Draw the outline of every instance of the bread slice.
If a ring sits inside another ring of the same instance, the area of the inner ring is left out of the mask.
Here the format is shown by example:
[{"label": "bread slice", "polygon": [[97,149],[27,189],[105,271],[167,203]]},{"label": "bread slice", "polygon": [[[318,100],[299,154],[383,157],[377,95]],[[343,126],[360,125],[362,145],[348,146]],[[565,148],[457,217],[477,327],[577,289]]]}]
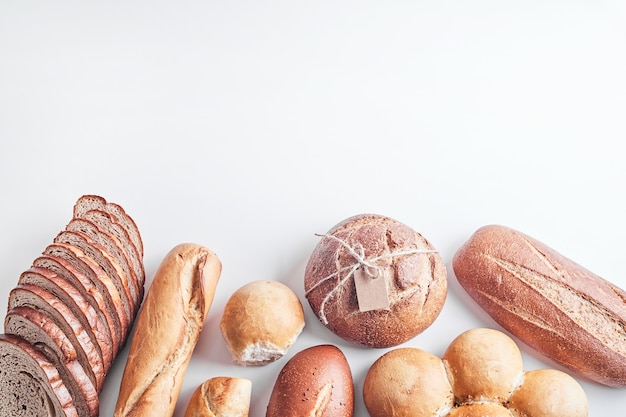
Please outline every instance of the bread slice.
[{"label": "bread slice", "polygon": [[138,250],[132,241],[127,231],[119,224],[114,222],[113,218],[107,213],[101,210],[89,210],[79,218],[87,220],[93,223],[102,231],[110,234],[122,249],[127,256],[137,281],[136,285],[139,291],[138,298],[142,301],[144,294],[145,272],[142,258]]},{"label": "bread slice", "polygon": [[20,337],[30,343],[46,356],[56,368],[62,382],[70,393],[73,403],[77,409],[79,416],[97,416],[99,411],[99,403],[98,392],[88,377],[84,368],[77,358],[76,350],[71,342],[53,320],[45,314],[33,308],[21,306],[10,309],[5,318],[5,333]]},{"label": "bread slice", "polygon": [[144,248],[142,239],[135,221],[130,217],[120,205],[111,202],[107,202],[105,198],[95,195],[82,195],[76,202],[74,206],[73,213],[74,217],[81,217],[86,211],[95,209],[104,211],[111,215],[116,223],[118,223],[125,228],[134,244],[137,248],[142,259],[144,255]]},{"label": "bread slice", "polygon": [[97,348],[92,342],[87,332],[73,312],[55,296],[48,291],[38,286],[24,283],[13,288],[9,295],[8,310],[20,306],[29,307],[42,312],[60,328],[76,351],[77,358],[86,372],[91,382],[99,393],[104,381],[105,373],[104,362]]},{"label": "bread slice", "polygon": [[83,252],[104,270],[106,274],[113,282],[120,296],[122,302],[122,306],[130,324],[134,319],[137,308],[131,294],[127,276],[115,258],[109,254],[107,249],[95,242],[88,236],[83,233],[65,230],[55,236],[54,243],[64,243],[75,246]]},{"label": "bread slice", "polygon": [[[43,256],[51,256],[57,258],[62,258],[81,273],[76,276],[81,279],[81,283],[85,288],[87,293],[91,294],[97,300],[102,310],[109,312],[110,317],[113,322],[112,329],[118,342],[117,352],[124,343],[132,318],[128,315],[123,307],[121,296],[112,279],[102,268],[102,267],[86,254],[78,247],[74,245],[59,242],[48,245],[42,253]],[[98,300],[102,297],[102,301]]]},{"label": "bread slice", "polygon": [[105,371],[110,367],[114,358],[114,353],[112,348],[113,344],[108,328],[99,313],[77,289],[70,283],[53,271],[47,268],[34,266],[23,272],[18,281],[18,285],[28,284],[38,286],[46,290],[52,294],[69,309],[73,312],[75,316],[85,330],[91,341],[102,358]]},{"label": "bread slice", "polygon": [[137,307],[141,301],[138,280],[132,267],[128,257],[119,243],[112,235],[99,229],[93,222],[82,218],[73,218],[66,226],[65,230],[79,232],[85,234],[95,242],[104,247],[109,254],[113,256],[124,272],[127,278],[127,284],[130,291],[133,306]]},{"label": "bread slice", "polygon": [[0,405],[3,416],[26,417],[39,417],[43,416],[58,417],[80,417],[68,389],[63,382],[55,365],[43,354],[26,341],[14,335],[0,334]]},{"label": "bread slice", "polygon": [[118,352],[120,340],[119,330],[116,326],[120,323],[113,318],[118,316],[114,311],[109,309],[99,288],[95,286],[90,278],[64,258],[53,254],[43,254],[33,261],[32,267],[46,268],[65,280],[69,284],[75,288],[91,307],[102,323],[104,323],[106,332],[114,355]]}]

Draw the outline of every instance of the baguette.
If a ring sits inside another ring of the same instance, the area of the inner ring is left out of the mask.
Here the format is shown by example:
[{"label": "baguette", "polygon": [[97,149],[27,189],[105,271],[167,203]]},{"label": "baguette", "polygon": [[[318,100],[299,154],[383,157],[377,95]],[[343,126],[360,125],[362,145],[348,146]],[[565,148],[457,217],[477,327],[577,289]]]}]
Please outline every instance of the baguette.
[{"label": "baguette", "polygon": [[114,417],[163,416],[172,417],[189,362],[212,303],[221,271],[221,262],[215,254],[206,248],[197,244],[185,243],[176,246],[165,256],[155,275],[137,319],[114,413]]},{"label": "baguette", "polygon": [[460,284],[475,301],[483,309],[500,325],[535,350],[579,375],[601,384],[616,387],[626,387],[626,292],[542,243],[524,234],[504,226],[490,225],[479,229],[471,237],[455,254],[453,260],[453,270]]}]

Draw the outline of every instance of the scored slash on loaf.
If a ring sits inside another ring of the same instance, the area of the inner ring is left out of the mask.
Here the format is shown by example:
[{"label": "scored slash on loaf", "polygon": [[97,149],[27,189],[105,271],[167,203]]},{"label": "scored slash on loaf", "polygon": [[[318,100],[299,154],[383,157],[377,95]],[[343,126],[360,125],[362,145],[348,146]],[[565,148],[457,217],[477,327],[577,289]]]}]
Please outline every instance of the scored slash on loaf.
[{"label": "scored slash on loaf", "polygon": [[99,415],[99,398],[107,373],[127,339],[144,294],[145,275],[141,235],[134,221],[121,206],[96,195],[83,195],[75,202],[71,219],[29,267],[20,274],[9,296],[8,309],[4,322],[4,334],[0,335],[0,417],[95,417]]}]

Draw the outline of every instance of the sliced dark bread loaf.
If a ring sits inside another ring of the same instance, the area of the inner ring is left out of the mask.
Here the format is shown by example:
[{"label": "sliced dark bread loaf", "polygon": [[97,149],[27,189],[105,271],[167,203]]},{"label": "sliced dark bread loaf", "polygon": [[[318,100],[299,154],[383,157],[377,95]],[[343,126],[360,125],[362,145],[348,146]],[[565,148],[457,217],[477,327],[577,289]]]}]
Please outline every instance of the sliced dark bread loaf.
[{"label": "sliced dark bread loaf", "polygon": [[38,286],[46,290],[52,294],[69,309],[73,312],[80,323],[85,330],[91,341],[102,358],[104,369],[107,370],[111,365],[114,358],[111,336],[106,325],[101,316],[81,293],[70,283],[48,268],[34,266],[23,272],[18,281],[18,285],[28,284]]},{"label": "sliced dark bread loaf", "polygon": [[5,318],[5,331],[9,334],[18,336],[30,343],[47,357],[56,368],[63,383],[70,393],[73,403],[77,409],[79,416],[96,416],[99,412],[99,402],[98,393],[88,377],[83,366],[77,358],[77,354],[73,345],[56,323],[43,313],[30,307],[15,307],[8,312]]},{"label": "sliced dark bread loaf", "polygon": [[55,236],[54,243],[64,243],[75,246],[83,252],[104,270],[107,276],[111,279],[115,286],[122,302],[122,306],[128,318],[128,322],[132,323],[134,319],[136,307],[131,295],[127,275],[122,269],[117,260],[101,245],[95,242],[88,236],[83,233],[65,230]]},{"label": "sliced dark bread loaf", "polygon": [[138,296],[139,300],[143,300],[145,277],[145,272],[142,258],[138,250],[132,241],[127,231],[119,224],[114,222],[113,218],[107,213],[101,210],[88,210],[79,218],[87,220],[93,223],[102,231],[111,235],[122,249],[127,256],[131,267],[137,280]]},{"label": "sliced dark bread loaf", "polygon": [[115,203],[107,202],[105,198],[95,195],[84,195],[79,198],[75,204],[73,209],[74,217],[81,217],[86,211],[95,209],[104,211],[110,214],[115,220],[115,222],[123,226],[127,231],[131,239],[139,251],[140,256],[143,260],[144,252],[143,242],[137,226],[133,219],[129,216],[121,206]]},{"label": "sliced dark bread loaf", "polygon": [[138,281],[127,255],[118,242],[109,233],[103,232],[91,221],[81,218],[73,218],[66,226],[65,230],[70,231],[80,232],[86,235],[94,241],[105,248],[107,252],[113,256],[120,266],[128,279],[127,281],[131,296],[131,299],[134,307],[137,307],[141,301],[140,292],[138,285]]},{"label": "sliced dark bread loaf", "polygon": [[21,338],[12,335],[0,334],[0,415],[4,417],[80,417],[66,386],[61,379],[57,367],[42,353],[29,343]]},{"label": "sliced dark bread loaf", "polygon": [[107,310],[111,312],[111,316],[114,323],[114,328],[119,342],[118,351],[124,343],[132,319],[124,307],[120,294],[113,280],[95,260],[84,252],[77,246],[66,243],[59,242],[48,245],[43,252],[43,255],[53,256],[65,259],[84,275],[91,283],[93,287],[92,289],[88,281],[83,283],[89,292],[95,295],[99,293],[102,297]]},{"label": "sliced dark bread loaf", "polygon": [[36,285],[25,284],[14,287],[10,293],[8,305],[9,310],[19,306],[29,307],[40,311],[50,318],[65,334],[76,351],[77,358],[83,367],[91,382],[99,393],[104,381],[105,371],[104,363],[98,349],[92,342],[88,334],[74,313],[56,297],[48,291]]},{"label": "sliced dark bread loaf", "polygon": [[43,254],[34,260],[32,266],[49,269],[76,289],[85,300],[91,307],[100,320],[106,327],[105,329],[108,335],[108,340],[112,348],[112,354],[116,355],[119,348],[121,337],[118,317],[112,306],[107,305],[105,298],[101,291],[87,275],[64,257],[53,254]]}]

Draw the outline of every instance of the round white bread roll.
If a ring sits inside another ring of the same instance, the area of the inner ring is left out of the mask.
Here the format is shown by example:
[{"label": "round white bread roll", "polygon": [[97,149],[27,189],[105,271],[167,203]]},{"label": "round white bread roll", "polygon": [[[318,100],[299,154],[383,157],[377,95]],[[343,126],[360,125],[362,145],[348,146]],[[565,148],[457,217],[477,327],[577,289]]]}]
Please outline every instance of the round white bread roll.
[{"label": "round white bread roll", "polygon": [[541,369],[526,372],[522,383],[510,398],[508,407],[523,416],[559,417],[563,416],[574,417],[586,417],[588,413],[588,400],[583,389],[574,378],[566,373],[553,369]]},{"label": "round white bread roll", "polygon": [[485,328],[476,328],[465,332],[456,337],[449,345],[442,358],[450,373],[456,402],[461,404],[478,401],[486,401],[504,403],[509,397],[521,379],[524,369],[521,353],[515,342],[507,335],[497,330]]},{"label": "round white bread roll", "polygon": [[[446,370],[441,359],[432,354],[420,349],[411,347],[393,349],[380,357],[370,368],[364,381],[363,392],[363,399],[371,417],[407,416],[418,417],[426,417],[439,416],[444,412],[452,408],[454,401],[451,384],[448,379]],[[411,392],[415,395],[406,395]]]},{"label": "round white bread roll", "polygon": [[564,417],[588,417],[588,401],[582,386],[568,374],[554,369],[524,371],[520,351],[512,339],[497,330],[477,328],[461,333],[448,347],[441,359],[417,348],[397,348],[386,353],[373,363],[366,375],[363,388],[363,399],[371,417]]},{"label": "round white bread roll", "polygon": [[184,417],[248,417],[250,405],[252,384],[251,380],[232,377],[220,376],[208,379],[196,388],[188,404]]},{"label": "round white bread roll", "polygon": [[263,365],[273,362],[286,354],[304,328],[304,313],[302,305],[296,294],[287,286],[277,281],[269,280],[258,280],[246,284],[233,293],[225,306],[220,324],[220,329],[235,362],[243,366],[252,365]]}]

